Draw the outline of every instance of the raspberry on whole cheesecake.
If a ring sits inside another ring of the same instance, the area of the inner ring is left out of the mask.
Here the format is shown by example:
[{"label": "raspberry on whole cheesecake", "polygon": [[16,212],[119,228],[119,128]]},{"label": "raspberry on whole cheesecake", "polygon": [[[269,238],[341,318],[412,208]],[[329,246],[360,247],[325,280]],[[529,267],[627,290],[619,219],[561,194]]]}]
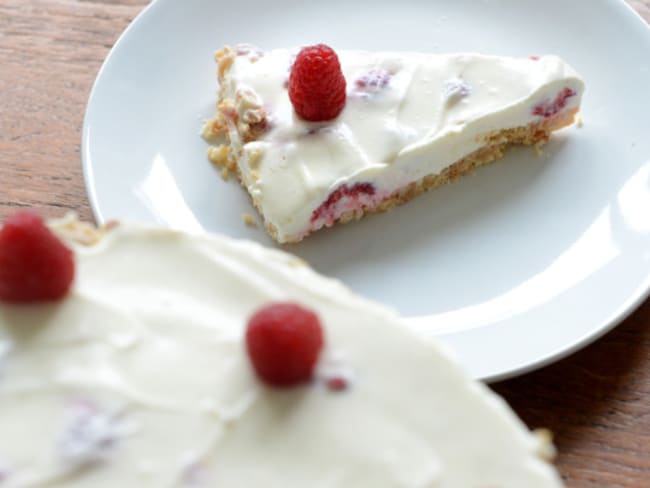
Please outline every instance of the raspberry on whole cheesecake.
[{"label": "raspberry on whole cheesecake", "polygon": [[19,303],[50,301],[63,298],[70,288],[74,278],[75,268],[73,252],[48,228],[41,217],[28,211],[19,211],[6,219],[0,231],[0,301]]},{"label": "raspberry on whole cheesecake", "polygon": [[345,106],[346,98],[346,81],[341,69],[338,57],[332,48],[323,44],[319,44],[303,48],[297,56],[292,66],[289,81],[289,96],[296,113],[305,120],[315,122],[331,120],[338,116]]},{"label": "raspberry on whole cheesecake", "polygon": [[266,305],[253,314],[248,323],[245,340],[248,354],[257,375],[261,380],[270,385],[280,387],[292,386],[307,382],[311,379],[324,342],[322,327],[318,316],[312,311],[298,304],[285,302],[279,302]]}]

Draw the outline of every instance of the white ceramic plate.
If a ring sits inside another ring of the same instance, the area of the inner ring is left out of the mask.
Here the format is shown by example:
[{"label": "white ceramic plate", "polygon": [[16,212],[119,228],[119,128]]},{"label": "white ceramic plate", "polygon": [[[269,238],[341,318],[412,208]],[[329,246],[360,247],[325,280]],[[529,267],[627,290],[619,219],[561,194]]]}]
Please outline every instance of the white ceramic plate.
[{"label": "white ceramic plate", "polygon": [[325,42],[337,48],[443,51],[469,51],[522,56],[547,53],[560,54],[582,74],[588,87],[583,104],[584,127],[564,129],[546,147],[544,157],[535,157],[531,150],[514,150],[504,160],[457,183],[431,192],[392,212],[318,233],[299,245],[285,247],[325,274],[339,278],[357,292],[397,308],[418,328],[447,342],[475,377],[494,380],[527,371],[568,354],[604,333],[644,300],[650,287],[650,140],[647,120],[650,113],[650,29],[620,0],[560,0],[464,0],[414,1],[374,0],[313,2],[291,1],[156,0],[131,24],[114,48],[100,72],[90,98],[83,131],[83,163],[90,201],[99,222],[114,218],[148,221],[193,231],[204,229],[274,245],[262,231],[244,226],[242,213],[254,213],[247,196],[235,181],[224,182],[206,159],[206,145],[198,135],[203,120],[213,115],[216,89],[212,53],[224,44],[251,43],[267,48]]}]

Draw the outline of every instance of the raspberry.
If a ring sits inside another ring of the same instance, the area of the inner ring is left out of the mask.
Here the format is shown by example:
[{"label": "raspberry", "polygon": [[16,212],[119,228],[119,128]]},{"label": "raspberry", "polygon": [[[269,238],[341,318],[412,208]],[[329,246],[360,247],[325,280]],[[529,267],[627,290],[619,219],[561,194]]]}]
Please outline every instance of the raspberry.
[{"label": "raspberry", "polygon": [[293,386],[310,380],[324,342],[320,320],[315,313],[297,304],[280,302],[267,305],[260,309],[250,318],[246,332],[246,342],[247,350],[257,376],[269,385],[280,387]]},{"label": "raspberry", "polygon": [[289,82],[289,96],[295,110],[299,116],[308,121],[325,121],[333,119],[342,111],[346,101],[346,82],[336,53],[329,47],[323,44],[303,48],[297,56],[291,70]]},{"label": "raspberry", "polygon": [[74,277],[74,257],[72,251],[63,244],[59,238],[54,235],[39,216],[26,211],[20,211],[7,218],[0,232],[0,300],[8,302],[20,303],[56,300],[61,298],[68,292]]}]

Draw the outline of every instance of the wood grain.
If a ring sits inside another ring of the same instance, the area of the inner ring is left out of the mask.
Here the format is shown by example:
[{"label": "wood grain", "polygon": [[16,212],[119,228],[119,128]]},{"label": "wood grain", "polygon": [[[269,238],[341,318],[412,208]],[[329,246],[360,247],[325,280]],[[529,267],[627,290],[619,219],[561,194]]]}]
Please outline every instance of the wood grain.
[{"label": "wood grain", "polygon": [[[85,191],[80,165],[81,128],[85,106],[92,83],[103,60],[117,37],[147,2],[143,0],[0,0],[0,219],[20,206],[33,208],[48,216],[59,216],[67,210],[74,210],[84,219],[92,219]],[[610,334],[586,349],[552,366],[516,379],[494,385],[494,389],[505,397],[530,427],[546,426],[554,431],[559,450],[558,467],[570,487],[579,488],[623,487],[628,488],[650,488],[650,299]],[[650,0],[629,0],[629,4],[650,22]]]},{"label": "wood grain", "polygon": [[650,0],[628,0],[627,3],[636,11],[648,22],[650,22]]},{"label": "wood grain", "polygon": [[0,217],[16,207],[32,207],[46,215],[60,215],[66,210],[76,210],[83,219],[92,219],[86,196],[80,164],[80,135],[85,106],[94,77],[116,38],[142,7],[143,2],[103,2],[60,0],[11,0],[0,2],[0,158],[2,176],[0,183]]}]

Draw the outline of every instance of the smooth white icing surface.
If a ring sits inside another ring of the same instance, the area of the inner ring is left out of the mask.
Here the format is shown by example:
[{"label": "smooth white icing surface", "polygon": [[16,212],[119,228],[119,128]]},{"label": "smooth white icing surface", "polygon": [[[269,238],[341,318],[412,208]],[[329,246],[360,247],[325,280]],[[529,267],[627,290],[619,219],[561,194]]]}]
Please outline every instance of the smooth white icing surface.
[{"label": "smooth white icing surface", "polygon": [[[578,107],[584,85],[573,69],[556,56],[544,56],[538,59],[520,59],[472,54],[433,55],[429,54],[350,51],[337,52],[347,81],[347,101],[344,110],[335,120],[324,123],[307,123],[296,115],[289,99],[286,88],[290,67],[297,50],[278,49],[260,54],[256,52],[237,56],[225,75],[222,91],[223,98],[245,100],[245,106],[263,105],[269,117],[270,129],[259,140],[245,144],[240,162],[241,173],[245,184],[262,209],[265,219],[277,228],[279,241],[304,234],[314,223],[310,221],[313,212],[338,186],[369,182],[376,190],[375,197],[381,200],[399,188],[430,174],[436,174],[483,145],[482,137],[493,131],[523,126],[543,118],[533,114],[535,105],[551,102],[563,88],[569,88],[576,94],[567,99],[563,111]],[[261,151],[262,160],[250,165],[248,156],[253,151]],[[232,126],[231,140],[237,151],[242,147]],[[376,81],[363,87],[357,81],[365,78]]]},{"label": "smooth white icing surface", "polygon": [[[354,296],[338,282],[321,277],[292,256],[251,243],[121,225],[92,248],[76,247],[78,272],[73,292],[61,303],[37,306],[0,306],[0,348],[4,359],[0,377],[0,488],[254,487],[523,488],[558,487],[562,485],[554,469],[539,457],[540,440],[529,433],[501,399],[463,373],[438,346],[410,332],[393,312]],[[253,376],[241,340],[247,317],[259,306],[273,300],[290,299],[317,310],[325,329],[326,347],[315,383],[291,391],[264,388]],[[340,393],[327,389],[324,382],[332,373],[349,379],[349,387]]]}]

